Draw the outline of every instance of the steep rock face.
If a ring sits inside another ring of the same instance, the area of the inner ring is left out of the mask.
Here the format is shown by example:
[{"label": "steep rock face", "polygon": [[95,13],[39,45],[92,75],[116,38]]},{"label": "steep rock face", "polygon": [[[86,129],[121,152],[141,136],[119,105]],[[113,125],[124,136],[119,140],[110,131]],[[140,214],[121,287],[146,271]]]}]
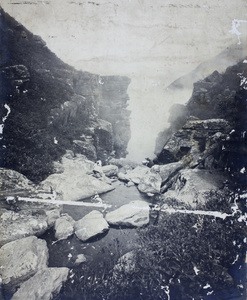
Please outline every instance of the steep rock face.
[{"label": "steep rock face", "polygon": [[236,176],[236,178],[245,180],[245,175],[247,163],[246,156],[247,147],[246,142],[247,119],[246,115],[247,107],[246,101],[247,93],[247,68],[246,59],[234,66],[228,68],[224,74],[220,74],[216,71],[205,79],[194,84],[193,95],[184,109],[184,113],[179,112],[178,118],[174,117],[171,123],[171,128],[166,130],[167,135],[167,139],[155,162],[161,164],[165,164],[177,161],[181,161],[191,168],[198,167],[212,170],[216,169],[230,172]]},{"label": "steep rock face", "polygon": [[104,77],[86,72],[78,71],[63,62],[50,51],[40,37],[35,36],[1,9],[0,29],[1,41],[0,79],[1,84],[0,95],[2,100],[1,105],[1,116],[3,130],[1,160],[2,166],[16,170],[33,180],[40,181],[53,172],[51,161],[58,160],[67,148],[77,153],[81,153],[93,160],[101,159],[104,163],[114,150],[118,156],[126,154],[127,144],[130,138],[129,121],[129,113],[126,109],[128,97],[127,90],[130,81],[127,77],[114,76]]}]

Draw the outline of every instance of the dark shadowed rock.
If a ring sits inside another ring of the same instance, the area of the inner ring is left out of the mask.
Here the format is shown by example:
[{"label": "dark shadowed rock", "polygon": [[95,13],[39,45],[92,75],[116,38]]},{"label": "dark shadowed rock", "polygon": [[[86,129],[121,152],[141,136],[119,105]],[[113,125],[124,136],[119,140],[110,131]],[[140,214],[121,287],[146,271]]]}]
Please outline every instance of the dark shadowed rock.
[{"label": "dark shadowed rock", "polygon": [[161,152],[158,156],[158,161],[159,161],[165,164],[178,161],[180,160],[189,165],[193,167],[205,161],[206,157],[212,152],[214,152],[216,147],[220,147],[219,143],[212,143],[212,137],[216,134],[221,134],[226,136],[231,130],[229,123],[225,120],[221,119],[210,119],[208,120],[191,120],[187,121],[185,125],[179,130],[174,134],[171,137],[167,142]]},{"label": "dark shadowed rock", "polygon": [[32,277],[23,283],[11,299],[16,300],[21,300],[25,299],[32,300],[48,300],[52,299],[54,295],[58,294],[61,288],[63,283],[67,280],[69,269],[64,267],[65,268],[47,268],[39,271]]},{"label": "dark shadowed rock", "polygon": [[149,223],[149,211],[150,209],[148,203],[144,201],[138,201],[133,201],[128,204],[122,206],[114,211],[110,212],[106,214],[106,219],[109,224],[119,226],[121,226],[140,227]]},{"label": "dark shadowed rock", "polygon": [[83,241],[86,241],[92,238],[109,230],[109,226],[102,214],[98,211],[94,210],[81,219],[75,222],[75,233],[78,238]]},{"label": "dark shadowed rock", "polygon": [[28,279],[31,277],[39,270],[47,268],[48,260],[48,249],[45,241],[37,238],[37,237],[32,236],[30,237],[24,238],[5,244],[0,250],[0,264],[2,267],[1,272],[0,270],[3,284],[10,284],[11,286],[15,286]]},{"label": "dark shadowed rock", "polygon": [[0,175],[1,179],[0,184],[0,193],[1,197],[12,196],[16,194],[21,195],[27,195],[35,192],[36,190],[36,186],[29,180],[23,175],[17,172],[17,171],[1,168],[0,169]]}]

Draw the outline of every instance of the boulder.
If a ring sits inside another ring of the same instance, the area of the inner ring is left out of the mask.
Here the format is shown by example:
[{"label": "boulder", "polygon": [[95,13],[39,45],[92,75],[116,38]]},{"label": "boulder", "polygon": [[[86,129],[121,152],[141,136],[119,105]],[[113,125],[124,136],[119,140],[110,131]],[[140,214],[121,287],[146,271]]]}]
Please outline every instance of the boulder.
[{"label": "boulder", "polygon": [[75,261],[75,265],[79,265],[80,264],[87,261],[87,260],[84,254],[78,254],[76,260]]},{"label": "boulder", "polygon": [[68,152],[67,155],[62,159],[62,163],[65,171],[61,174],[52,174],[45,180],[41,183],[43,187],[51,187],[52,190],[56,191],[59,200],[71,201],[75,201],[87,198],[92,196],[96,194],[104,193],[110,191],[114,189],[111,185],[88,174],[92,172],[95,166],[93,162],[88,161],[84,156],[78,155],[74,157],[68,156]]},{"label": "boulder", "polygon": [[155,194],[160,193],[161,183],[162,183],[162,179],[159,173],[159,170],[156,171],[155,168],[153,168],[149,170],[148,171],[143,178],[142,177],[138,186],[138,190],[141,192],[149,194]]},{"label": "boulder", "polygon": [[7,200],[9,204],[11,210],[6,209],[2,209],[0,213],[0,245],[7,243],[14,240],[33,235],[38,236],[42,235],[48,228],[52,226],[57,218],[59,218],[60,214],[61,206],[60,208],[54,205],[48,204],[32,203],[28,203],[16,200],[14,197],[13,200]]},{"label": "boulder", "polygon": [[181,169],[182,169],[184,165],[183,164],[179,162],[174,162],[176,163],[171,163],[163,165],[159,165],[160,171],[159,173],[162,179],[162,183],[164,183],[166,182],[173,176]]},{"label": "boulder", "polygon": [[131,169],[133,169],[137,167],[138,165],[139,164],[135,162],[127,159],[125,158],[115,159],[117,158],[112,158],[109,162],[114,165],[118,166],[120,168],[128,166]]},{"label": "boulder", "polygon": [[74,225],[76,235],[80,240],[85,241],[89,240],[89,239],[94,237],[105,232],[109,229],[109,225],[108,224],[101,213],[98,211],[94,210],[81,219],[75,222],[75,227]]},{"label": "boulder", "polygon": [[102,170],[104,174],[108,177],[116,176],[118,172],[118,167],[114,165],[106,165],[102,167]]},{"label": "boulder", "polygon": [[97,154],[95,146],[93,145],[91,141],[74,140],[73,142],[75,150],[80,153],[84,154],[88,159],[93,160],[97,160]]},{"label": "boulder", "polygon": [[39,271],[32,277],[23,283],[22,283],[20,287],[11,299],[14,300],[21,300],[25,299],[32,300],[36,300],[40,299],[44,300],[48,300],[52,299],[54,295],[58,294],[61,288],[63,283],[67,280],[69,269],[64,267],[62,268],[47,268]]},{"label": "boulder", "polygon": [[60,216],[60,209],[54,209],[52,210],[46,211],[47,219],[47,223],[49,228],[53,226],[55,224],[56,218],[57,220]]},{"label": "boulder", "polygon": [[0,195],[2,198],[4,197],[16,195],[24,195],[26,196],[35,192],[36,190],[36,186],[29,180],[23,175],[19,173],[16,171],[8,169],[0,168],[0,179],[1,177],[0,186]]},{"label": "boulder", "polygon": [[177,202],[182,203],[191,208],[195,208],[199,205],[204,205],[207,201],[207,193],[212,190],[217,190],[223,187],[223,185],[225,178],[222,173],[211,172],[207,170],[201,169],[184,169],[179,172],[175,181],[171,189],[167,191],[164,195],[165,198],[175,199]]},{"label": "boulder", "polygon": [[4,210],[0,218],[0,229],[1,233],[0,238],[0,246],[14,240],[33,235],[41,236],[48,228],[47,220],[47,216],[44,214],[33,216],[27,213],[23,212],[17,212],[6,210]]},{"label": "boulder", "polygon": [[73,218],[66,214],[62,216],[55,221],[54,229],[55,231],[55,238],[59,240],[64,239],[65,239],[74,233],[74,226],[75,220],[74,222]]},{"label": "boulder", "polygon": [[143,178],[150,169],[146,166],[145,166],[141,165],[143,166],[138,166],[134,169],[130,171],[128,171],[126,175],[129,179],[130,180],[134,182],[135,184],[139,184],[141,179]]},{"label": "boulder", "polygon": [[0,272],[1,274],[3,284],[9,284],[12,286],[17,286],[17,285],[33,276],[37,271],[46,268],[48,263],[48,250],[47,246],[46,241],[37,238],[37,237],[32,236],[30,237],[24,238],[14,241],[8,243],[3,246],[0,250],[0,264],[2,268]]},{"label": "boulder", "polygon": [[144,201],[136,200],[138,201],[133,201],[128,204],[124,205],[117,209],[111,212],[107,213],[105,218],[109,224],[119,226],[140,227],[149,223],[149,211],[150,209],[148,203]]},{"label": "boulder", "polygon": [[49,176],[46,180],[42,182],[45,185],[52,186],[52,189],[57,192],[57,196],[59,200],[71,201],[75,201],[91,197],[97,193],[99,194],[108,192],[114,189],[112,186],[92,176],[79,171],[79,172],[66,173],[60,174],[54,174]]},{"label": "boulder", "polygon": [[130,181],[130,179],[127,174],[122,173],[124,172],[119,172],[118,175],[117,174],[119,180],[126,182]]}]

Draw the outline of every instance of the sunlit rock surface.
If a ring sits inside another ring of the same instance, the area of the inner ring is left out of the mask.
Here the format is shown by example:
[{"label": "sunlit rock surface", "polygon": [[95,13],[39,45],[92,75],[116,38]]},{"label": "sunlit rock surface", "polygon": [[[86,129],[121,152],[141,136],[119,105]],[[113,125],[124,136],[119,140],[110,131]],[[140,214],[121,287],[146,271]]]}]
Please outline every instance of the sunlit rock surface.
[{"label": "sunlit rock surface", "polygon": [[59,218],[60,214],[61,207],[55,206],[57,205],[34,203],[25,203],[20,201],[16,199],[13,199],[1,209],[0,218],[0,245],[2,245],[15,240],[33,235],[37,236],[41,236],[46,230],[52,226],[57,218]]},{"label": "sunlit rock surface", "polygon": [[39,270],[46,268],[48,263],[48,250],[47,246],[46,241],[37,238],[37,237],[32,236],[30,237],[24,238],[14,241],[8,243],[3,246],[0,250],[0,263],[2,267],[1,271],[0,271],[2,279],[3,284],[10,284],[11,286],[15,286],[28,279],[32,276]]},{"label": "sunlit rock surface", "polygon": [[149,205],[147,202],[138,200],[139,201],[133,201],[128,204],[124,205],[117,209],[111,212],[107,213],[105,219],[106,217],[107,222],[112,225],[121,226],[140,227],[149,223],[149,209],[150,211]]},{"label": "sunlit rock surface", "polygon": [[83,241],[86,241],[92,238],[109,230],[109,226],[103,216],[100,212],[94,210],[81,219],[75,222],[75,233],[78,238]]},{"label": "sunlit rock surface", "polygon": [[185,169],[180,171],[176,177],[172,186],[164,195],[164,199],[172,199],[177,202],[183,204],[188,207],[195,208],[199,205],[205,205],[208,199],[208,193],[211,191],[216,191],[223,188],[223,184],[225,179],[224,175],[221,173],[213,173],[208,170],[196,169]]},{"label": "sunlit rock surface", "polygon": [[143,178],[141,178],[140,182],[138,185],[138,190],[144,193],[149,194],[156,194],[160,193],[161,183],[162,183],[162,179],[159,173],[159,167],[158,165],[158,170],[153,169],[153,168],[148,171]]},{"label": "sunlit rock surface", "polygon": [[54,227],[55,235],[56,239],[65,239],[74,233],[74,225],[75,221],[70,216],[66,214],[67,215],[63,215],[55,221]]},{"label": "sunlit rock surface", "polygon": [[40,299],[45,300],[49,300],[61,290],[62,284],[66,281],[68,276],[69,270],[68,268],[45,268],[47,269],[40,270],[32,277],[23,283],[11,299],[16,300],[21,300],[25,299],[34,300]]},{"label": "sunlit rock surface", "polygon": [[94,169],[95,165],[94,163],[88,160],[83,156],[79,155],[75,156],[70,155],[70,153],[66,153],[68,154],[62,158],[63,173],[53,174],[46,178],[41,184],[45,189],[52,189],[56,194],[57,199],[61,200],[70,201],[75,201],[93,196],[93,195],[103,193],[110,191],[114,189],[111,185],[89,174],[92,174]]}]

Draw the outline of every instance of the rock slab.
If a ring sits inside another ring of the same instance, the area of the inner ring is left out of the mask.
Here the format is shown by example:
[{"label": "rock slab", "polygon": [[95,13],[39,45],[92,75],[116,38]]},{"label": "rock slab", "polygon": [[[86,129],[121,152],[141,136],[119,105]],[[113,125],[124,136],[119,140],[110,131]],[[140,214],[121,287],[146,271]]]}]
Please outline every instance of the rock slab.
[{"label": "rock slab", "polygon": [[133,201],[128,204],[122,206],[114,211],[107,213],[106,218],[106,220],[109,224],[117,226],[139,227],[140,227],[149,223],[149,211],[150,209],[148,203],[144,201],[142,201],[136,200],[138,201]]},{"label": "rock slab", "polygon": [[32,277],[28,280],[24,282],[13,296],[11,300],[21,300],[25,299],[32,300],[48,300],[52,299],[53,295],[59,293],[63,283],[67,280],[69,269],[64,267],[65,268],[47,268],[39,271]]},{"label": "rock slab", "polygon": [[94,237],[105,232],[109,229],[109,225],[104,218],[102,214],[98,211],[94,210],[81,219],[75,222],[75,227],[74,225],[76,235],[80,240],[85,241],[89,240],[89,239]]},{"label": "rock slab", "polygon": [[11,286],[15,286],[33,276],[38,270],[46,268],[48,263],[48,250],[47,246],[46,241],[37,238],[37,237],[32,236],[30,237],[24,238],[14,241],[8,243],[3,246],[0,250],[0,265],[2,266],[1,273],[2,280],[3,284],[10,284]]},{"label": "rock slab", "polygon": [[225,179],[222,173],[213,173],[207,170],[199,169],[185,169],[180,171],[179,172],[175,182],[170,190],[164,194],[165,198],[169,198],[174,199],[179,202],[186,205],[188,207],[195,208],[199,205],[203,205],[207,202],[208,198],[207,193],[212,190],[217,190],[221,188]]}]

